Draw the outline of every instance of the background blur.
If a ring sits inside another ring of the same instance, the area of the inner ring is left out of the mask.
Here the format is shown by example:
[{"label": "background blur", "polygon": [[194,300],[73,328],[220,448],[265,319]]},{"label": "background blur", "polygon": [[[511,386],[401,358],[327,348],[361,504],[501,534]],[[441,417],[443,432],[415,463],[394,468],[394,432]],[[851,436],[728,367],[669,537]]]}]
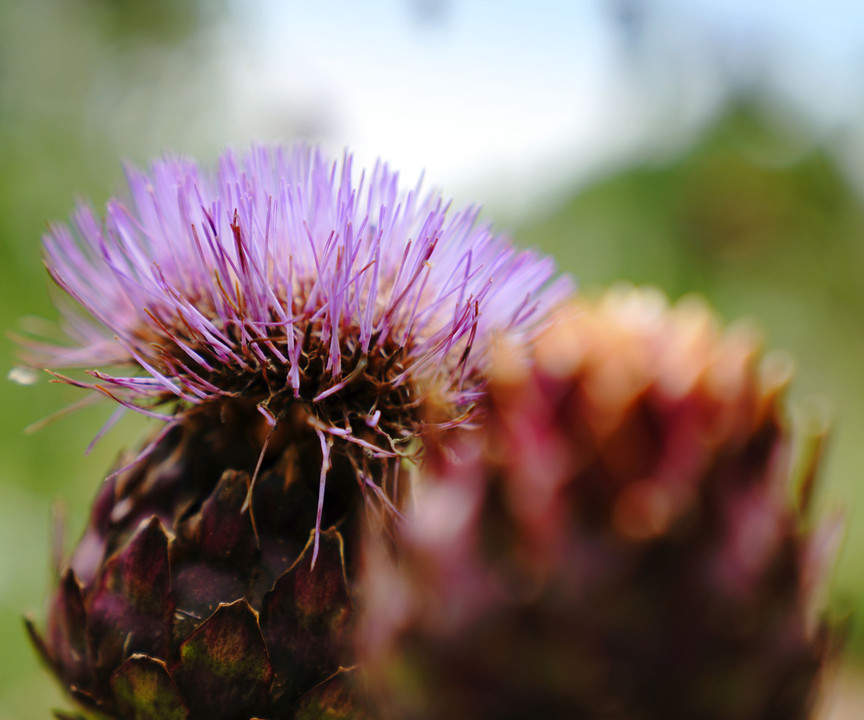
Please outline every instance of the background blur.
[{"label": "background blur", "polygon": [[[800,366],[793,396],[801,401],[820,393],[836,421],[821,504],[848,513],[849,532],[832,591],[835,607],[864,616],[864,160],[864,3],[852,0],[394,0],[292,2],[274,0],[1,0],[0,5],[0,323],[12,332],[55,317],[39,249],[47,221],[64,219],[79,195],[99,204],[122,187],[121,158],[139,164],[167,150],[213,159],[226,143],[243,148],[254,140],[314,139],[338,155],[349,146],[363,165],[382,155],[412,182],[424,167],[427,179],[461,202],[482,201],[487,218],[522,242],[547,250],[589,290],[619,278],[659,285],[675,298],[690,291],[704,294],[729,319],[747,315],[762,325],[768,346],[789,349]],[[46,718],[50,707],[65,705],[26,642],[19,615],[28,610],[41,618],[50,582],[52,502],[63,501],[68,544],[81,532],[91,496],[120,447],[134,443],[145,423],[130,419],[85,457],[82,452],[111,409],[87,409],[28,436],[23,428],[80,397],[73,390],[40,379],[32,386],[0,384],[0,720]],[[852,641],[851,660],[864,660],[864,623],[860,619]],[[3,374],[16,364],[13,342],[1,338]]]}]

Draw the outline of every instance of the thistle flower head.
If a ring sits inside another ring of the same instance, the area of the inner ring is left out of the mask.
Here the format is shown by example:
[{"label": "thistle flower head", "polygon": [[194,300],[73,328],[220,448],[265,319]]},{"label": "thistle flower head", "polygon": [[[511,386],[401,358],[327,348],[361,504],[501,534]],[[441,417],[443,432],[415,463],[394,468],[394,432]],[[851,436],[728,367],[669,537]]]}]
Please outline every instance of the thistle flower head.
[{"label": "thistle flower head", "polygon": [[530,335],[567,290],[567,280],[552,282],[553,262],[516,249],[477,222],[477,207],[454,212],[438,194],[400,187],[397,174],[382,163],[356,177],[349,154],[339,164],[308,148],[256,147],[240,158],[229,150],[221,156],[216,173],[202,171],[191,160],[167,159],[153,163],[148,171],[128,169],[129,200],[110,199],[103,219],[89,206],[79,205],[70,225],[53,225],[45,241],[47,269],[74,302],[62,309],[71,346],[40,345],[41,363],[48,367],[87,367],[88,381],[58,376],[61,380],[98,391],[130,409],[173,422],[209,402],[238,397],[254,403],[272,427],[300,405],[321,439],[324,475],[333,441],[361,448],[366,457],[398,458],[420,428],[418,408],[429,395],[446,408],[444,424],[465,420],[482,390],[484,371],[494,339],[505,334],[518,344]]}]

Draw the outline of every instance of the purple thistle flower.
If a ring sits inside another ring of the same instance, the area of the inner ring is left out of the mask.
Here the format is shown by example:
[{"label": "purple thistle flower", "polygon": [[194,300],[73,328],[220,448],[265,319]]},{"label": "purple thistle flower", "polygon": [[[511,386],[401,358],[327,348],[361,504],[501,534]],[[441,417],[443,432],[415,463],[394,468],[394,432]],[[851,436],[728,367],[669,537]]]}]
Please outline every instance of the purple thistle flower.
[{"label": "purple thistle flower", "polygon": [[[354,178],[350,154],[337,164],[310,148],[255,147],[240,159],[230,150],[221,155],[216,173],[203,172],[190,160],[166,159],[153,163],[148,172],[127,169],[131,201],[109,200],[103,221],[90,206],[79,205],[69,226],[54,225],[45,240],[46,262],[53,279],[75,301],[61,308],[71,346],[30,343],[45,367],[84,367],[91,379],[56,378],[104,394],[129,409],[174,424],[201,405],[237,397],[254,402],[272,430],[299,404],[319,437],[322,454],[318,522],[331,449],[334,444],[353,458],[360,483],[388,501],[387,476],[368,469],[371,458],[394,470],[402,457],[417,453],[413,440],[422,429],[420,406],[429,398],[445,409],[442,425],[464,423],[482,392],[491,348],[500,336],[517,345],[528,340],[571,288],[566,278],[553,281],[553,261],[515,248],[477,222],[478,207],[453,212],[438,194],[400,188],[397,174],[382,163]],[[132,367],[131,373],[106,369],[116,366]]]}]

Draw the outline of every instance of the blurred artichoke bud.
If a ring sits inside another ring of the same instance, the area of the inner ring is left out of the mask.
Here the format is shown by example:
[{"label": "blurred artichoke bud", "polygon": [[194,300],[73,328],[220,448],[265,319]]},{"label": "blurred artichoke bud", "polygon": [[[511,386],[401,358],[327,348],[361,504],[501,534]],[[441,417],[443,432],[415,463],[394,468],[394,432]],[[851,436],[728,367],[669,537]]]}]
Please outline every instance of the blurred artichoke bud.
[{"label": "blurred artichoke bud", "polygon": [[576,304],[545,332],[531,352],[502,348],[492,374],[485,417],[477,431],[442,436],[430,452],[415,514],[403,527],[397,557],[369,538],[360,652],[384,716],[402,720],[572,718],[615,720],[791,720],[811,718],[823,669],[836,648],[835,635],[813,604],[835,551],[839,522],[812,528],[807,517],[817,456],[796,460],[783,402],[791,365],[778,356],[761,357],[755,335],[744,327],[721,330],[708,308],[687,299],[670,308],[659,292],[615,289],[596,301]]}]

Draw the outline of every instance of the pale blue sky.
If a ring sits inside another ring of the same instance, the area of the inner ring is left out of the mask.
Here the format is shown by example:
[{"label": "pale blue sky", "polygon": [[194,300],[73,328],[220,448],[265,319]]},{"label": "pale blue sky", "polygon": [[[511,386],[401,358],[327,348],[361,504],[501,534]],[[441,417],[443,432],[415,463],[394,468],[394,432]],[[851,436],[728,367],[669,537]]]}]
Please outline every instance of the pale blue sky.
[{"label": "pale blue sky", "polygon": [[453,192],[471,191],[476,185],[495,185],[512,203],[637,149],[675,141],[710,113],[723,89],[720,72],[745,77],[754,72],[768,78],[785,100],[809,113],[824,128],[864,113],[864,2],[848,0],[632,0],[631,8],[648,7],[642,40],[646,53],[628,56],[623,39],[609,18],[609,7],[627,7],[624,0],[388,0],[293,2],[274,0],[237,0],[231,36],[235,58],[234,78],[245,113],[238,129],[271,140],[299,130],[337,151],[350,146],[364,163],[382,155],[412,177],[425,167],[429,179]]}]

